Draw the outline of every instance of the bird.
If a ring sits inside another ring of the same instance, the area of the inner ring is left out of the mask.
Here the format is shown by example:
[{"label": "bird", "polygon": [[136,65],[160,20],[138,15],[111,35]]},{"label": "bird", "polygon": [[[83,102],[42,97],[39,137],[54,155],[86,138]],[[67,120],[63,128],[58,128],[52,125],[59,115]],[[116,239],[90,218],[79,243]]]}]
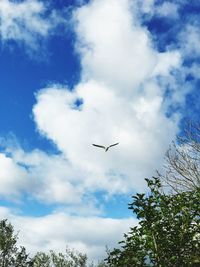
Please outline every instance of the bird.
[{"label": "bird", "polygon": [[104,152],[107,152],[109,148],[115,146],[119,144],[120,143],[117,143],[113,144],[107,147],[105,146],[95,144],[91,144],[96,147],[102,148],[106,151]]}]

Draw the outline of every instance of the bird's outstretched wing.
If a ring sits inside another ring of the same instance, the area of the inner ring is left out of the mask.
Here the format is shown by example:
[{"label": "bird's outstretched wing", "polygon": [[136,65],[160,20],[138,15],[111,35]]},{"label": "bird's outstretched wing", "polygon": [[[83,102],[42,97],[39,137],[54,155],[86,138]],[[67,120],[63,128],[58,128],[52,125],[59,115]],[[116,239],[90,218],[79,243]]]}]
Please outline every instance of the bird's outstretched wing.
[{"label": "bird's outstretched wing", "polygon": [[91,145],[101,148],[106,149],[106,147],[101,145],[93,144]]},{"label": "bird's outstretched wing", "polygon": [[117,143],[110,145],[109,148],[115,146],[119,144],[120,143]]}]

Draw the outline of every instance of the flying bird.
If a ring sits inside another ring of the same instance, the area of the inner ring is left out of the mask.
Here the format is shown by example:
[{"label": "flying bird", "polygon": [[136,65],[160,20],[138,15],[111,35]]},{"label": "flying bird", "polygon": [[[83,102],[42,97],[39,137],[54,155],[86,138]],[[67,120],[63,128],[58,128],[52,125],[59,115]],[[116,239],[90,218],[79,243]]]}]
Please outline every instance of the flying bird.
[{"label": "flying bird", "polygon": [[114,144],[113,144],[107,147],[101,145],[93,144],[92,145],[96,147],[102,148],[106,151],[104,152],[107,152],[109,148],[115,146],[119,144],[120,143],[116,143]]}]

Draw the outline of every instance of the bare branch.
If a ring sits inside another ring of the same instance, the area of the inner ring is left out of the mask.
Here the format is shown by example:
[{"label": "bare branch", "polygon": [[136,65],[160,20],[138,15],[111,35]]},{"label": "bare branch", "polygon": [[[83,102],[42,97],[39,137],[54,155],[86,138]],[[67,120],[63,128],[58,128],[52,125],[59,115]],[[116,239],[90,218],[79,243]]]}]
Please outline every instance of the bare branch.
[{"label": "bare branch", "polygon": [[177,138],[177,143],[173,142],[166,154],[165,174],[159,174],[159,176],[163,182],[171,187],[173,191],[178,192],[192,190],[196,189],[200,187],[200,124],[196,125],[191,123],[189,123],[185,131],[185,135]]}]

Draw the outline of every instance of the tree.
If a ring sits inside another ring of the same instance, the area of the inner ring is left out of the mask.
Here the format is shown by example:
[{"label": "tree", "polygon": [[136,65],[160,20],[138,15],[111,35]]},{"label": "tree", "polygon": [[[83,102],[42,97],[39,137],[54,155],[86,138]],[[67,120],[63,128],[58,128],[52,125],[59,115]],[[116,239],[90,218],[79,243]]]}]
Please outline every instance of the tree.
[{"label": "tree", "polygon": [[86,255],[73,250],[70,250],[68,247],[66,250],[66,254],[61,253],[57,253],[52,250],[49,253],[39,252],[34,256],[33,261],[33,266],[36,267],[41,267],[39,266],[48,267],[53,267],[51,266],[60,267],[86,267],[87,257]]},{"label": "tree", "polygon": [[[67,248],[65,254],[61,253],[55,253],[52,249],[49,253],[39,252],[33,257],[33,267],[80,267],[84,267],[88,266],[87,262],[87,258],[86,254],[83,254],[74,250]],[[91,263],[88,267],[106,267],[106,264],[103,262],[101,262],[96,265],[95,265]]]},{"label": "tree", "polygon": [[139,221],[139,225],[132,228],[129,233],[124,235],[124,240],[120,242],[121,246],[120,248],[116,248],[112,251],[108,252],[108,257],[106,260],[109,267],[148,267],[152,266],[159,267],[179,267],[200,266],[200,190],[198,189],[191,191],[183,192],[172,195],[167,195],[162,192],[161,182],[159,178],[154,178],[150,180],[146,179],[150,191],[150,195],[140,194],[133,195],[133,201],[128,207],[136,214]]},{"label": "tree", "polygon": [[14,234],[14,230],[12,225],[5,219],[5,220],[0,221],[0,266],[3,267],[14,267],[12,266],[19,267],[26,267],[31,266],[31,262],[29,261],[28,256],[24,247],[18,248],[16,245],[18,237]]},{"label": "tree", "polygon": [[[14,233],[14,229],[12,225],[5,219],[0,221],[0,267],[84,267],[88,266],[87,262],[87,258],[86,254],[83,254],[77,251],[67,248],[65,254],[61,253],[57,253],[52,250],[49,251],[49,253],[37,252],[33,258],[29,257],[24,246],[19,248],[17,246],[18,235]],[[100,262],[96,265],[92,263],[88,267],[106,267],[106,264],[104,262]]]},{"label": "tree", "polygon": [[165,167],[166,171],[165,174],[159,174],[160,179],[166,184],[170,186],[175,192],[180,192],[190,190],[194,190],[200,187],[200,124],[190,124],[186,128],[184,137],[178,137],[177,144],[175,143],[170,147],[166,154],[166,162]]}]

